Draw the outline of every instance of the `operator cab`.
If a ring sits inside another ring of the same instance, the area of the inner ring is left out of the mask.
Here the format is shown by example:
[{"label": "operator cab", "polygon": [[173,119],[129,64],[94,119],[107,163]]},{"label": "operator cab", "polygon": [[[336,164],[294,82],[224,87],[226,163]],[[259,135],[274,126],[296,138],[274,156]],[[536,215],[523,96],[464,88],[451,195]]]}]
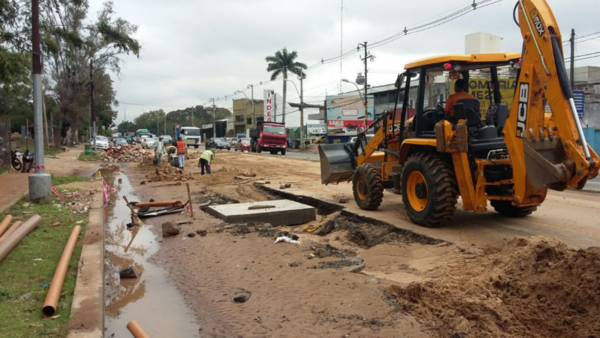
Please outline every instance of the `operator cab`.
[{"label": "operator cab", "polygon": [[[408,124],[409,138],[436,138],[435,127],[440,120],[447,120],[454,125],[460,118],[467,121],[470,150],[475,158],[489,158],[491,154],[508,154],[502,135],[504,125],[508,117],[515,90],[515,82],[518,74],[520,53],[496,53],[492,54],[454,55],[428,58],[406,65],[406,85],[411,86],[410,82],[417,81],[419,86],[409,88],[403,107],[416,109],[415,117]],[[454,83],[461,78],[466,85],[464,99],[459,100],[453,105],[454,115],[450,115],[445,111],[447,98],[454,93]]]}]

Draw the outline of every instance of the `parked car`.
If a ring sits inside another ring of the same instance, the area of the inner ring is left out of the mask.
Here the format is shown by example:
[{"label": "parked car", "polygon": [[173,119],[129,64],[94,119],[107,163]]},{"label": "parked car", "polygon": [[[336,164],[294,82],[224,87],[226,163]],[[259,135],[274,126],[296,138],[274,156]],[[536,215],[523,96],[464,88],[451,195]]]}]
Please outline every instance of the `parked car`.
[{"label": "parked car", "polygon": [[92,143],[97,149],[101,149],[105,150],[108,149],[109,145],[109,141],[107,137],[103,136],[97,135]]},{"label": "parked car", "polygon": [[153,137],[144,137],[142,140],[142,148],[148,149],[156,147],[156,145],[158,141],[158,139]]},{"label": "parked car", "polygon": [[244,151],[250,151],[251,141],[251,139],[249,138],[243,138],[236,142],[234,146],[234,151],[239,151],[237,150]]},{"label": "parked car", "polygon": [[164,145],[166,145],[170,143],[173,143],[173,140],[171,136],[169,135],[161,135],[160,138],[161,136],[163,140],[162,140]]},{"label": "parked car", "polygon": [[131,136],[126,136],[125,139],[128,144],[133,144],[134,142],[134,138]]},{"label": "parked car", "polygon": [[229,142],[228,142],[223,138],[211,138],[207,141],[206,145],[206,149],[214,148],[217,149],[225,149],[230,150],[231,146]]},{"label": "parked car", "polygon": [[121,146],[127,144],[127,140],[124,138],[116,138],[114,142],[114,145],[117,146]]}]

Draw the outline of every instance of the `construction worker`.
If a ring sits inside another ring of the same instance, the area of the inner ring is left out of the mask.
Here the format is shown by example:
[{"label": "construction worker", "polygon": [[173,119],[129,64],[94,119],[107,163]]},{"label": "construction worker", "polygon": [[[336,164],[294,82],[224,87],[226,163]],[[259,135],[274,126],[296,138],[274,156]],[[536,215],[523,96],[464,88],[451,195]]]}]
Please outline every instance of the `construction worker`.
[{"label": "construction worker", "polygon": [[454,117],[454,105],[459,101],[467,99],[474,99],[474,97],[466,91],[466,81],[463,79],[457,79],[455,82],[455,93],[449,96],[446,102],[445,108],[444,109],[447,114]]},{"label": "construction worker", "polygon": [[160,136],[157,143],[155,150],[155,156],[154,165],[160,166],[161,162],[162,162],[162,158],[164,150],[164,145],[162,136]]},{"label": "construction worker", "polygon": [[211,163],[215,156],[216,151],[214,149],[212,150],[207,150],[202,153],[199,161],[198,166],[201,167],[201,175],[205,175],[205,168],[207,174],[211,174]]},{"label": "construction worker", "polygon": [[184,142],[181,138],[182,137],[178,137],[176,144],[178,160],[179,164],[179,168],[183,169],[184,168],[184,164],[186,151],[186,146]]}]

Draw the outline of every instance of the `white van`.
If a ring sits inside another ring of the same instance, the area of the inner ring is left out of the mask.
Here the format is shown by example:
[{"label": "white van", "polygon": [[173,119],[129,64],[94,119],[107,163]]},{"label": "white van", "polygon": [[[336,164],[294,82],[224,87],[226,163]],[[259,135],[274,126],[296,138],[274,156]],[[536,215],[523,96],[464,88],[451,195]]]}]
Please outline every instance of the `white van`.
[{"label": "white van", "polygon": [[198,148],[201,143],[201,139],[200,128],[196,127],[181,127],[180,130],[180,136],[181,138],[188,147],[191,146],[195,146],[193,147]]}]

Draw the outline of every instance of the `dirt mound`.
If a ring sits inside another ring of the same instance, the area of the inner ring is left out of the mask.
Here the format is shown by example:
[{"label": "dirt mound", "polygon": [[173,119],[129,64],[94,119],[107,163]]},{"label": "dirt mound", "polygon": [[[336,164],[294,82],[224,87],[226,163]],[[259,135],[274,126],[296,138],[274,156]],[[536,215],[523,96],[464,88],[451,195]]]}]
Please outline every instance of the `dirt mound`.
[{"label": "dirt mound", "polygon": [[574,251],[558,240],[542,237],[516,238],[499,250],[490,250],[481,256],[449,269],[448,274],[436,281],[419,284],[412,284],[405,288],[393,286],[386,290],[387,297],[401,309],[410,313],[423,323],[433,327],[440,337],[461,337],[600,337],[600,326],[598,319],[600,312],[600,247]]}]

